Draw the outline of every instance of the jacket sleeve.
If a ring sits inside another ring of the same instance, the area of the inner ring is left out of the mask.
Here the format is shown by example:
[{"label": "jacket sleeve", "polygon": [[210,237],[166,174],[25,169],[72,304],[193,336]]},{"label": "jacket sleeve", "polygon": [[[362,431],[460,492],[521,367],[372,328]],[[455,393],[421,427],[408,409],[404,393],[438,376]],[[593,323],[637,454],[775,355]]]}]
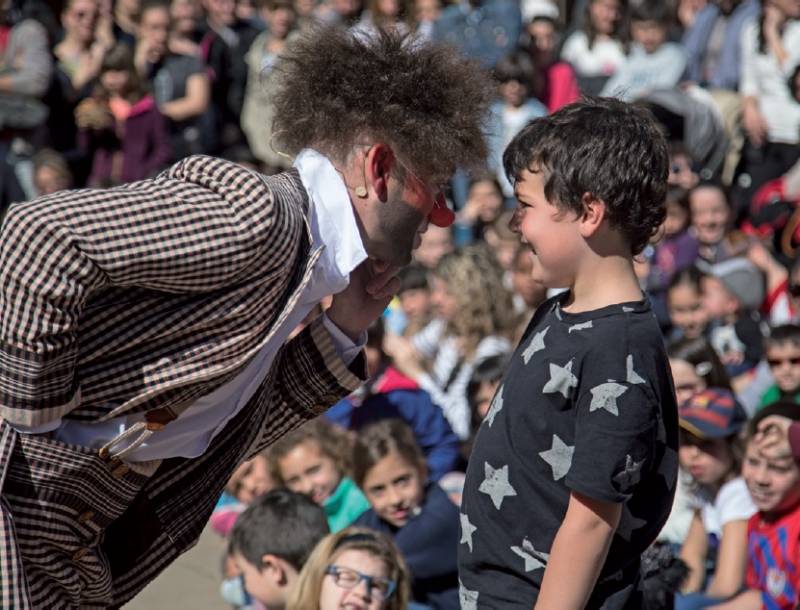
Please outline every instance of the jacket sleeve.
[{"label": "jacket sleeve", "polygon": [[200,156],[187,158],[154,179],[113,189],[68,191],[10,207],[0,234],[0,417],[25,428],[40,426],[67,414],[80,403],[80,385],[75,373],[78,350],[78,323],[90,295],[108,286],[134,286],[175,293],[205,292],[222,289],[285,263],[291,235],[303,228],[300,214],[278,213],[270,191],[261,176],[228,162]]},{"label": "jacket sleeve", "polygon": [[268,399],[270,403],[269,416],[256,440],[247,452],[247,459],[270,445],[287,433],[322,414],[326,409],[358,388],[367,378],[366,362],[363,350],[348,368],[337,353],[333,339],[323,323],[324,317],[320,316],[281,349],[265,382],[271,389]]}]

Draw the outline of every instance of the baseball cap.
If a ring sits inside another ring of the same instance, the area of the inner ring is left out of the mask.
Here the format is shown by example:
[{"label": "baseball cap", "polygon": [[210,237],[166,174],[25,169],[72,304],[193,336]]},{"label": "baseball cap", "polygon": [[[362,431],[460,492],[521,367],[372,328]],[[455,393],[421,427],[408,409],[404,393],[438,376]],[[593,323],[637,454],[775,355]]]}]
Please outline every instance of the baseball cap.
[{"label": "baseball cap", "polygon": [[710,388],[694,394],[679,407],[679,423],[681,428],[702,439],[712,439],[729,437],[739,432],[747,421],[747,415],[743,407],[729,390],[718,388]]},{"label": "baseball cap", "polygon": [[739,301],[743,309],[750,310],[757,310],[761,305],[765,297],[764,280],[763,274],[752,262],[742,257],[737,257],[712,265],[697,265],[702,271],[719,279],[727,291]]}]

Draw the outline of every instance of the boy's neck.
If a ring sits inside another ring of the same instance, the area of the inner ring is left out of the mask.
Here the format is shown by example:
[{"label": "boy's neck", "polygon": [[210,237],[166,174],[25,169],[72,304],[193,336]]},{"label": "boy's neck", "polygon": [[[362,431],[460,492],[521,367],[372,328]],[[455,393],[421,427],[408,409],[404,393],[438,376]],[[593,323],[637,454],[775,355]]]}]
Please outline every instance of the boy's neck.
[{"label": "boy's neck", "polygon": [[594,310],[619,303],[640,301],[642,297],[642,290],[633,268],[632,260],[626,256],[616,255],[593,258],[584,268],[580,269],[571,288],[571,294],[563,308],[567,313],[577,313]]}]

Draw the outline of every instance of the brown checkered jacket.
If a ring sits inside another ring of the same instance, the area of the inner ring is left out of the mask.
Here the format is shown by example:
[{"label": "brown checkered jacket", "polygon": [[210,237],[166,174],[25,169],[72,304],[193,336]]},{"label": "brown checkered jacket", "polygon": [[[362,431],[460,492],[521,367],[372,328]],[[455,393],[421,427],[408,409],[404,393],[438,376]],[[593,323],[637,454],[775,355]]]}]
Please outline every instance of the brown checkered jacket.
[{"label": "brown checkered jacket", "polygon": [[240,372],[293,307],[309,278],[320,251],[311,252],[307,220],[308,198],[296,171],[266,178],[228,162],[202,156],[186,158],[156,178],[112,189],[62,192],[11,208],[0,233],[0,419],[0,517],[0,608],[110,607],[125,603],[180,554],[195,543],[229,475],[238,463],[317,414],[360,384],[365,374],[361,357],[348,369],[337,356],[331,338],[318,320],[282,349],[260,389],[200,458],[164,460],[150,478],[87,449],[66,445],[43,435],[20,435],[5,422],[34,427],[61,417],[100,422],[124,414],[170,412],[219,387]]}]

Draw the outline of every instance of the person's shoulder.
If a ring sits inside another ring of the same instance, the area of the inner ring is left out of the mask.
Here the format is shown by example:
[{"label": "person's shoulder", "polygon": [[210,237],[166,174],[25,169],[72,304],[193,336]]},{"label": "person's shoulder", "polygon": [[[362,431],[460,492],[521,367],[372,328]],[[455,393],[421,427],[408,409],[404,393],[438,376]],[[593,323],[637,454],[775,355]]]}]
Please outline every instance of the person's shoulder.
[{"label": "person's shoulder", "polygon": [[738,505],[746,501],[749,505],[751,501],[750,495],[743,477],[739,476],[723,484],[717,493],[714,504],[718,506],[730,505]]}]

